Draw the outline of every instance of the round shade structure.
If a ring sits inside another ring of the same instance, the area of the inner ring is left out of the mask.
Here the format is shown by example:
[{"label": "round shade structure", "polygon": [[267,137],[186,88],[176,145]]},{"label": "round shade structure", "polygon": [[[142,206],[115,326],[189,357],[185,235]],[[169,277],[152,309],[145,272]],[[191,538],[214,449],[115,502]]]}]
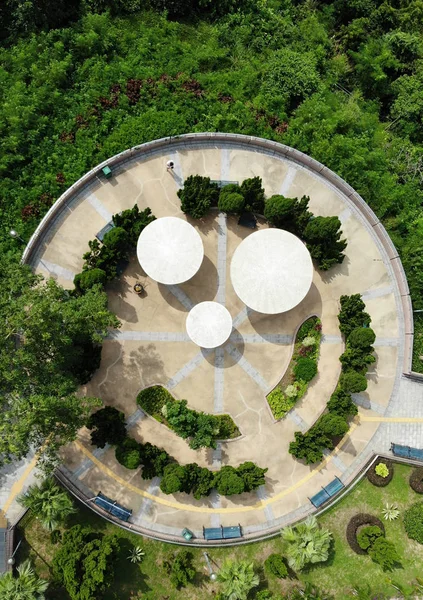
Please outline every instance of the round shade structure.
[{"label": "round shade structure", "polygon": [[202,240],[195,228],[182,219],[174,217],[164,217],[155,220],[144,228],[139,237],[137,245],[137,257],[140,264],[147,275],[157,282],[170,285],[182,283],[192,278],[198,271],[203,261],[204,251]]},{"label": "round shade structure", "polygon": [[300,303],[309,291],[313,276],[313,266],[311,257],[304,243],[298,238],[289,232],[279,229],[264,229],[253,233],[243,240],[235,251],[232,259],[230,272],[233,286],[238,297],[249,307],[258,312],[268,314],[276,314],[288,311]]},{"label": "round shade structure", "polygon": [[216,302],[207,301],[198,304],[193,307],[189,313],[186,322],[186,329],[189,337],[194,343],[203,348],[215,348],[226,342],[232,331],[232,318],[228,310],[222,305]]}]

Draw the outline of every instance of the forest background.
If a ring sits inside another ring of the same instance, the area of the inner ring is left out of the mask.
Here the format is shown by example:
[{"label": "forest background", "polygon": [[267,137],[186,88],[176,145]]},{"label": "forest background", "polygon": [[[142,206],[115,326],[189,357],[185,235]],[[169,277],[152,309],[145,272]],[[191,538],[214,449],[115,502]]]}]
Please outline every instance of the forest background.
[{"label": "forest background", "polygon": [[[305,0],[103,0],[7,0],[0,7],[0,252],[11,263],[19,260],[23,247],[8,234],[13,227],[27,241],[43,215],[62,192],[96,164],[127,148],[157,138],[191,132],[214,131],[233,132],[269,138],[297,148],[333,169],[360,193],[382,221],[401,255],[411,291],[414,310],[423,310],[423,2],[419,0],[336,0],[332,2]],[[423,313],[415,313],[415,345],[413,369],[423,373]]]}]

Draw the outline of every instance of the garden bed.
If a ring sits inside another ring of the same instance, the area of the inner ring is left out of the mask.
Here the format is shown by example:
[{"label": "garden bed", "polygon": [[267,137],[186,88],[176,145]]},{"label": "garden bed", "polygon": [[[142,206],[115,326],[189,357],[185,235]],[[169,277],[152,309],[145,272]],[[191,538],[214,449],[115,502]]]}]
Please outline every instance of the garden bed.
[{"label": "garden bed", "polygon": [[317,373],[317,364],[319,355],[321,338],[321,320],[316,316],[312,316],[305,320],[299,328],[296,334],[293,353],[289,364],[282,378],[275,388],[268,394],[267,399],[270,408],[275,419],[278,420],[282,419],[306,393],[309,383]]}]

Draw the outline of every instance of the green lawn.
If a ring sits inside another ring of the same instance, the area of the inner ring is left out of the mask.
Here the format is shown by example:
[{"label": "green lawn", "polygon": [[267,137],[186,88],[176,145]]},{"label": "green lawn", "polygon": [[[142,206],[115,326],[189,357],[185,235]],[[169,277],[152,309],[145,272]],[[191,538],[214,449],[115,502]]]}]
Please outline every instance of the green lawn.
[{"label": "green lawn", "polygon": [[[389,585],[389,579],[407,588],[423,571],[423,547],[407,538],[403,527],[402,518],[404,509],[416,501],[423,499],[409,487],[408,482],[411,468],[404,465],[396,465],[393,481],[385,488],[376,488],[365,479],[348,495],[320,518],[320,523],[332,531],[334,538],[334,549],[327,564],[314,567],[301,574],[300,580],[312,582],[334,595],[336,600],[345,600],[351,597],[352,588],[356,585],[364,586],[369,584],[373,593],[394,593],[394,588]],[[181,592],[171,588],[161,565],[178,547],[145,539],[116,527],[101,519],[84,507],[78,506],[79,510],[70,521],[69,526],[78,523],[90,525],[97,530],[118,535],[121,547],[115,571],[116,575],[113,586],[104,597],[105,600],[130,600],[138,597],[144,600],[177,600],[183,592],[185,599],[211,600],[219,588],[218,584],[209,584],[201,549],[193,549],[194,563],[198,573],[195,583]],[[358,512],[368,512],[380,517],[385,502],[396,503],[401,512],[400,518],[393,522],[386,522],[386,538],[395,543],[401,556],[401,566],[390,573],[386,573],[368,557],[356,555],[348,546],[345,535],[346,526],[350,518]],[[245,559],[254,561],[263,581],[262,587],[267,587],[274,592],[286,591],[299,580],[282,581],[264,575],[263,562],[271,552],[283,552],[283,540],[279,537],[266,542],[251,544],[228,549],[210,549],[209,554],[217,569],[226,558]],[[21,528],[25,538],[18,555],[18,561],[29,555],[41,576],[49,577],[51,563],[56,546],[50,543],[49,535],[43,531],[36,520],[32,519]],[[133,565],[126,559],[132,545],[141,545],[146,553],[142,565]],[[49,597],[67,599],[67,594],[53,588]]]}]

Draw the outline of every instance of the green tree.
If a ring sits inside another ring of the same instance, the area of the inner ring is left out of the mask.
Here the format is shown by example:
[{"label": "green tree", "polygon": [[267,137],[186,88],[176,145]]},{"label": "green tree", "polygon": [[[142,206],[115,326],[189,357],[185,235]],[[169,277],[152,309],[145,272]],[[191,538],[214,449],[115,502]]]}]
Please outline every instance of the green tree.
[{"label": "green tree", "polygon": [[348,345],[355,348],[370,352],[373,350],[372,345],[376,338],[374,331],[369,327],[360,327],[351,331],[348,337]]},{"label": "green tree", "polygon": [[348,431],[349,427],[345,417],[329,412],[322,415],[315,424],[313,428],[320,430],[325,435],[329,437],[335,437],[344,435]]},{"label": "green tree", "polygon": [[182,491],[184,491],[186,478],[186,472],[184,467],[176,463],[172,463],[167,465],[164,469],[164,473],[160,483],[160,488],[162,492],[168,495],[176,493]]},{"label": "green tree", "polygon": [[186,587],[194,578],[196,572],[192,565],[192,553],[186,550],[180,550],[172,555],[172,559],[164,563],[165,568],[170,577],[169,578],[173,586],[179,589],[182,587]]},{"label": "green tree", "polygon": [[261,468],[251,461],[248,461],[243,463],[236,468],[236,472],[239,477],[241,477],[244,483],[244,491],[252,491],[265,484],[265,473],[269,470],[266,468]]},{"label": "green tree", "polygon": [[115,456],[117,461],[124,466],[129,469],[137,469],[141,463],[143,450],[142,445],[132,438],[126,437],[120,444],[116,446],[115,452]]},{"label": "green tree", "polygon": [[358,393],[367,390],[367,380],[364,374],[355,371],[349,370],[341,374],[340,383],[341,387],[345,392],[350,393]]},{"label": "green tree", "polygon": [[116,536],[103,535],[87,527],[77,525],[64,532],[62,544],[53,558],[53,571],[58,580],[62,582],[72,600],[96,600],[110,585],[114,576],[114,567],[119,547]]},{"label": "green tree", "polygon": [[68,516],[76,512],[72,500],[66,491],[59,486],[53,479],[49,478],[43,481],[40,485],[31,485],[26,492],[18,497],[18,502],[23,506],[31,510],[32,512],[41,523],[44,528],[51,532],[56,529],[59,525],[65,522]]},{"label": "green tree", "polygon": [[107,406],[91,414],[87,422],[87,426],[91,430],[91,443],[100,448],[104,448],[106,444],[117,445],[121,444],[125,439],[127,435],[124,413],[111,406]]},{"label": "green tree", "polygon": [[274,195],[267,199],[265,206],[264,213],[265,218],[273,225],[288,231],[302,238],[306,227],[313,214],[308,210],[309,196],[304,196],[299,200],[296,198],[287,198],[281,195]]},{"label": "green tree", "polygon": [[133,208],[125,210],[120,213],[114,214],[112,218],[114,224],[116,228],[122,228],[128,233],[128,242],[132,247],[136,246],[140,234],[145,227],[157,218],[152,213],[150,208],[147,208],[142,211],[140,211],[136,203]]},{"label": "green tree", "polygon": [[265,202],[265,191],[262,184],[262,180],[259,176],[243,180],[240,188],[245,202],[244,206],[245,210],[261,214],[263,214]]},{"label": "green tree", "polygon": [[245,561],[240,561],[226,560],[223,564],[218,574],[218,581],[223,585],[223,595],[226,600],[246,600],[251,590],[258,586],[260,581],[258,576],[254,571],[253,563]]},{"label": "green tree", "polygon": [[12,571],[0,575],[0,597],[4,600],[45,600],[45,595],[44,593],[47,589],[49,584],[46,580],[38,578],[28,559],[17,567],[17,576],[14,578]]},{"label": "green tree", "polygon": [[219,198],[218,206],[219,210],[224,212],[228,214],[239,214],[243,211],[244,205],[244,198],[242,194],[236,193],[224,193],[223,195],[221,191]]},{"label": "green tree", "polygon": [[74,284],[76,289],[82,293],[96,285],[104,286],[107,280],[107,275],[105,271],[101,269],[97,268],[92,268],[94,269],[87,270],[77,274],[74,279]]},{"label": "green tree", "polygon": [[288,570],[282,555],[274,553],[270,555],[265,561],[264,565],[266,570],[277,577],[282,579],[288,577]]},{"label": "green tree", "polygon": [[387,540],[383,537],[378,537],[372,544],[368,551],[368,555],[369,554],[373,561],[381,565],[384,570],[392,570],[395,566],[400,560],[398,553],[393,543]]},{"label": "green tree", "polygon": [[301,570],[308,564],[314,564],[327,561],[332,540],[332,534],[327,530],[319,527],[316,518],[313,516],[307,518],[307,520],[294,527],[285,527],[282,531],[282,538],[287,544],[287,558],[290,567],[297,571]]},{"label": "green tree", "polygon": [[307,243],[307,246],[313,259],[317,261],[319,269],[323,270],[327,270],[337,263],[342,263],[344,258],[343,250],[346,248],[347,244],[345,240],[341,239],[342,231],[340,230],[341,224],[338,217],[322,217],[318,216],[309,221],[304,231],[304,237]]},{"label": "green tree", "polygon": [[350,394],[346,392],[339,387],[332,395],[327,404],[328,412],[342,416],[345,418],[356,415],[358,412],[357,405],[353,401]]},{"label": "green tree", "polygon": [[212,205],[217,205],[219,196],[219,190],[217,184],[211,182],[209,177],[203,177],[198,175],[192,176],[191,174],[184,182],[184,187],[178,191],[178,195],[181,200],[181,208],[183,212],[197,219],[204,217]]},{"label": "green tree", "polygon": [[234,467],[228,465],[223,467],[215,474],[214,485],[219,493],[220,494],[226,496],[243,493],[245,490],[245,484],[243,478],[239,475]]},{"label": "green tree", "polygon": [[371,321],[370,315],[365,310],[365,305],[359,293],[349,296],[345,295],[341,295],[340,299],[341,309],[338,315],[339,325],[340,330],[344,335],[347,340],[349,336],[354,329],[368,326]]}]

